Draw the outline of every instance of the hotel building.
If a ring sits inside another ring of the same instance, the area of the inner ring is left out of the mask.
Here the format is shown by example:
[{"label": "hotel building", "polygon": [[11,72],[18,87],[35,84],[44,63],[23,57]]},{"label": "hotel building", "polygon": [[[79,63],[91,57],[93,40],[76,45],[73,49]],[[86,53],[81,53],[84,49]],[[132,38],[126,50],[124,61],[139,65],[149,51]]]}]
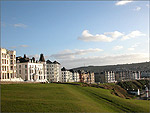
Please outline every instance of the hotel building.
[{"label": "hotel building", "polygon": [[46,61],[47,69],[47,80],[51,82],[57,82],[61,81],[59,80],[61,76],[61,67],[60,63],[56,61],[52,62],[49,60]]},{"label": "hotel building", "polygon": [[1,81],[4,81],[7,80],[5,81],[10,80],[16,78],[16,51],[13,51],[2,48],[0,48],[0,77]]},{"label": "hotel building", "polygon": [[22,78],[23,80],[28,81],[33,81],[40,82],[47,81],[47,75],[46,68],[46,64],[43,54],[41,54],[40,57],[39,61],[35,61],[35,60],[34,56],[32,59],[30,59],[24,55],[24,57],[18,57],[16,58],[17,62],[17,76]]}]

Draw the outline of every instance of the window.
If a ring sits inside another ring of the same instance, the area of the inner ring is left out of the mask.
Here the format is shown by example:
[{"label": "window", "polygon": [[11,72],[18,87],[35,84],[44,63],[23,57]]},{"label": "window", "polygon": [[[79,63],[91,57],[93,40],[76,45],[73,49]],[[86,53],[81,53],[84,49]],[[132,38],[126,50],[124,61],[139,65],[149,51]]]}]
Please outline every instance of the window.
[{"label": "window", "polygon": [[25,74],[27,74],[27,70],[25,70]]},{"label": "window", "polygon": [[21,68],[21,65],[19,65],[19,68]]},{"label": "window", "polygon": [[3,72],[2,78],[4,79],[4,74]]},{"label": "window", "polygon": [[13,66],[11,66],[11,70],[13,70]]},{"label": "window", "polygon": [[11,55],[10,58],[13,59],[13,55]]},{"label": "window", "polygon": [[4,64],[4,59],[2,59],[2,64]]},{"label": "window", "polygon": [[13,64],[13,60],[12,59],[10,63]]},{"label": "window", "polygon": [[4,71],[4,66],[2,66],[2,71]]},{"label": "window", "polygon": [[19,74],[21,74],[21,70],[19,70]]},{"label": "window", "polygon": [[7,63],[8,65],[8,61],[7,59]]},{"label": "window", "polygon": [[27,68],[27,65],[25,65],[25,68]]}]

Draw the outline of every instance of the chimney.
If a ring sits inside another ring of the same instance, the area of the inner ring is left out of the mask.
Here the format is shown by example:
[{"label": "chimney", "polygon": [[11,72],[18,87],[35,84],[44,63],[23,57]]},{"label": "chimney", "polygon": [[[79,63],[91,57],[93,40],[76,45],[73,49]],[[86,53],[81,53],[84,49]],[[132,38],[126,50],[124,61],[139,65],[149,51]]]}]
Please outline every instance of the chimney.
[{"label": "chimney", "polygon": [[32,58],[33,62],[35,62],[35,58],[33,56]]},{"label": "chimney", "polygon": [[40,54],[40,58],[39,61],[44,62],[45,62],[44,55],[42,54]]},{"label": "chimney", "polygon": [[24,58],[26,58],[26,54],[24,54]]}]

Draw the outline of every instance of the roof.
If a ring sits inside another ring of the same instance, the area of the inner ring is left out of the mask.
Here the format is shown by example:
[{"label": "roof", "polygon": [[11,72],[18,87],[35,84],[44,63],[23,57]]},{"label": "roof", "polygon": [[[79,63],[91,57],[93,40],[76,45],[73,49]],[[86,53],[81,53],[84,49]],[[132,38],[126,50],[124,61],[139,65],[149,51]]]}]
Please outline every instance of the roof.
[{"label": "roof", "polygon": [[64,67],[60,70],[62,71],[66,71],[68,70]]},{"label": "roof", "polygon": [[61,64],[59,62],[55,61],[53,62],[49,60],[47,60],[46,63],[49,64]]},{"label": "roof", "polygon": [[55,61],[52,63],[57,64],[61,64],[59,62]]}]

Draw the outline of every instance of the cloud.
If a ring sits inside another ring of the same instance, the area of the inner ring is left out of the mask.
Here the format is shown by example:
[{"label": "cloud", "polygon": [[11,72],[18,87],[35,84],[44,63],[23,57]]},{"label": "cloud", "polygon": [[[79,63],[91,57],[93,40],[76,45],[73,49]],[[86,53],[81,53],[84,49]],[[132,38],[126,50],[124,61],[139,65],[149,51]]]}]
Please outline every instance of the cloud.
[{"label": "cloud", "polygon": [[20,23],[12,25],[15,27],[26,28],[27,26],[27,25]]},{"label": "cloud", "polygon": [[142,8],[138,6],[133,10],[136,11],[140,11],[141,9]]},{"label": "cloud", "polygon": [[14,49],[18,47],[16,46],[13,46],[9,48]]},{"label": "cloud", "polygon": [[27,45],[21,45],[17,46],[12,46],[8,48],[14,49],[22,47],[23,48],[30,47]]},{"label": "cloud", "polygon": [[20,47],[30,47],[27,45],[20,45]]},{"label": "cloud", "polygon": [[149,9],[149,4],[147,4],[146,5]]},{"label": "cloud", "polygon": [[113,50],[119,50],[123,48],[123,46],[117,46],[113,47]]},{"label": "cloud", "polygon": [[134,49],[141,43],[137,43],[133,45],[129,48],[127,49],[130,51],[136,50]]},{"label": "cloud", "polygon": [[96,48],[95,49],[89,48],[91,49],[84,49],[86,50],[78,49],[73,50],[73,51],[68,49],[61,52],[60,53],[51,55],[50,57],[52,57],[56,59],[73,59],[77,56],[88,54],[88,53],[99,52],[104,51],[102,49]]},{"label": "cloud", "polygon": [[62,60],[60,61],[61,65],[66,67],[67,68],[71,68],[80,67],[85,65],[86,66],[93,65],[97,66],[108,65],[123,64],[130,63],[135,63],[148,61],[148,53],[135,53],[131,54],[120,54],[116,55],[100,56],[85,57],[74,59],[70,59]]},{"label": "cloud", "polygon": [[4,22],[0,22],[0,24],[2,27],[6,27],[6,24]]},{"label": "cloud", "polygon": [[136,49],[132,47],[127,49],[130,51],[132,51]]},{"label": "cloud", "polygon": [[27,57],[32,58],[33,57],[37,60],[39,60],[40,56],[41,55],[35,54],[34,55],[30,55]]},{"label": "cloud", "polygon": [[125,5],[129,3],[133,2],[133,0],[127,0],[129,1],[122,0],[115,3],[117,4],[114,5],[120,6],[121,5]]},{"label": "cloud", "polygon": [[127,35],[123,36],[121,40],[125,40],[133,38],[142,36],[146,36],[147,35],[140,32],[141,31],[135,30],[137,31],[133,31]]},{"label": "cloud", "polygon": [[77,38],[80,40],[82,40],[88,42],[88,41],[99,42],[112,42],[112,41],[117,39],[119,37],[123,36],[123,34],[117,31],[111,32],[107,32],[103,34],[98,34],[94,35],[90,34],[88,30],[84,30],[82,33],[82,36]]}]

